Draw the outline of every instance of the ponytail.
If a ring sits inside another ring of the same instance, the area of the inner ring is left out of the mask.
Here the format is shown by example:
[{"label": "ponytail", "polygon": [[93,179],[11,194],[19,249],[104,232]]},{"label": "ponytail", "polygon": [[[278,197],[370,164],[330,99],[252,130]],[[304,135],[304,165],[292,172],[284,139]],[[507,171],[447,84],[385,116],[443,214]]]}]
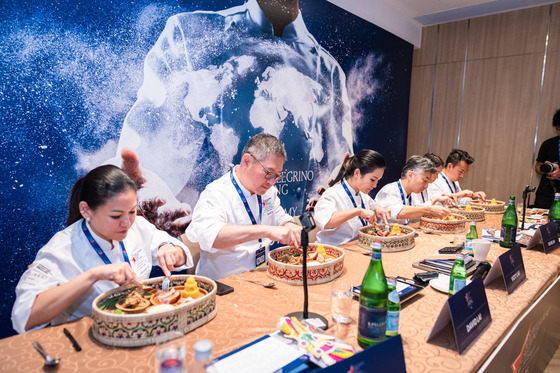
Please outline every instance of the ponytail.
[{"label": "ponytail", "polygon": [[361,174],[365,174],[370,173],[379,168],[386,168],[386,163],[382,155],[375,151],[367,149],[364,149],[359,152],[345,161],[341,166],[337,176],[328,186],[332,186],[341,180],[345,177],[353,175],[356,169],[359,169]]}]

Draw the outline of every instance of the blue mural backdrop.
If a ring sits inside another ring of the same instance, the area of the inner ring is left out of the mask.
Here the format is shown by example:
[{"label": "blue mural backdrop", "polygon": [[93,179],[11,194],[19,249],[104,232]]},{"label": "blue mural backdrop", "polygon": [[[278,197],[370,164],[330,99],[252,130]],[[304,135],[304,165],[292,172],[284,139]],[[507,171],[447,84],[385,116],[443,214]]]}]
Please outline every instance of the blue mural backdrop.
[{"label": "blue mural backdrop", "polygon": [[[215,23],[214,13],[186,16],[181,32],[189,48],[189,66],[177,66],[185,58],[169,53],[165,39],[175,42],[174,27],[165,31],[166,22],[172,15],[199,10],[220,11],[242,5],[242,1],[166,1],[142,0],[131,3],[104,0],[60,2],[44,1],[9,1],[1,16],[0,99],[0,219],[0,277],[7,291],[0,308],[0,338],[13,334],[10,317],[16,283],[41,247],[56,232],[64,228],[69,191],[74,181],[92,168],[106,162],[118,162],[121,148],[134,149],[148,175],[155,174],[156,191],[168,196],[170,206],[188,212],[204,186],[239,161],[239,152],[249,137],[264,130],[280,137],[289,153],[283,176],[277,183],[283,206],[293,215],[300,215],[319,185],[325,185],[333,165],[338,164],[346,151],[353,152],[365,148],[375,149],[385,156],[388,167],[378,187],[397,179],[405,160],[412,45],[324,0],[301,0],[299,4],[306,29],[320,47],[318,51],[307,51],[248,28],[239,20],[234,39],[223,24]],[[161,72],[161,62],[173,67],[172,79]],[[155,195],[147,190],[140,198],[148,200]],[[143,65],[152,47],[154,59],[148,58],[148,69]]]}]

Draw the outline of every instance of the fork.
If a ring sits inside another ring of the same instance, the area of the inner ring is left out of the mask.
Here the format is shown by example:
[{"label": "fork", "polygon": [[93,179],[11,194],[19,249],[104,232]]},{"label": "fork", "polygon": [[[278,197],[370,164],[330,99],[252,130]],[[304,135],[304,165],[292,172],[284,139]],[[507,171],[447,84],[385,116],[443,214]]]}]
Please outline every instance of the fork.
[{"label": "fork", "polygon": [[169,277],[166,277],[162,282],[162,291],[164,292],[168,292],[169,290],[170,285],[170,281]]}]

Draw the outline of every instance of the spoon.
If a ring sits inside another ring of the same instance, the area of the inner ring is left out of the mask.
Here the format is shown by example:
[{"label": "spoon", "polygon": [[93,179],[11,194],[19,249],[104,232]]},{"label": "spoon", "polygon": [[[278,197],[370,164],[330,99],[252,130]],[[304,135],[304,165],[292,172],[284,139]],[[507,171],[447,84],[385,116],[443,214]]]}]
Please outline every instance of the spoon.
[{"label": "spoon", "polygon": [[36,350],[42,354],[45,360],[45,366],[53,366],[58,364],[60,360],[60,358],[53,358],[49,356],[39,343],[40,342],[33,341],[32,344]]},{"label": "spoon", "polygon": [[260,281],[256,280],[247,279],[245,278],[241,278],[242,280],[259,284],[266,288],[271,288],[275,286],[277,284],[274,282],[268,283],[264,283]]},{"label": "spoon", "polygon": [[370,256],[371,256],[371,251],[367,251],[361,250],[350,248],[344,248],[344,250],[348,250],[350,251],[359,253],[363,255]]}]

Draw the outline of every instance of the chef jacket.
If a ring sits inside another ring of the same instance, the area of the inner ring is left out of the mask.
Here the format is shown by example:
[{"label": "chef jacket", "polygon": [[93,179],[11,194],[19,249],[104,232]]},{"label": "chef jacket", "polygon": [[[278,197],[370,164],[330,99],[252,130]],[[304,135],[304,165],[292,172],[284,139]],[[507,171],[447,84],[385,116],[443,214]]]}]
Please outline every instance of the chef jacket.
[{"label": "chef jacket", "polygon": [[[443,171],[438,176],[438,177],[428,188],[428,194],[430,198],[437,197],[445,193],[457,193],[462,191],[458,181],[451,182],[447,176],[447,180],[451,186],[451,188],[446,181],[443,176]],[[458,199],[458,204],[463,205],[469,204],[472,199],[468,197],[463,197]]]},{"label": "chef jacket", "polygon": [[[398,186],[398,182],[393,182],[382,187],[377,194],[375,200],[379,205],[390,210],[391,212],[391,223],[408,224],[419,221],[419,218],[409,219],[397,219],[398,215],[405,205],[407,206],[418,207],[430,206],[431,202],[424,193],[412,193],[409,195],[405,195],[405,201],[404,203]],[[403,189],[403,195],[405,192],[403,187]],[[410,203],[408,198],[410,195]]]},{"label": "chef jacket", "polygon": [[[317,242],[335,246],[354,240],[358,237],[358,229],[364,226],[358,216],[348,220],[337,227],[329,229],[325,229],[325,225],[330,221],[334,212],[352,209],[355,207],[343,187],[340,181],[325,191],[320,198],[315,207],[314,212],[314,216],[316,224],[321,230],[317,235]],[[348,189],[353,197],[357,207],[362,208],[362,200],[366,209],[372,210],[379,205],[368,195],[362,192],[356,193],[348,183],[346,183]]]},{"label": "chef jacket", "polygon": [[[194,209],[192,221],[186,231],[187,238],[191,241],[200,243],[200,257],[195,274],[209,277],[217,280],[236,274],[255,269],[256,265],[255,253],[261,245],[265,248],[267,258],[271,239],[263,238],[261,243],[257,240],[250,241],[224,249],[217,249],[213,247],[214,241],[225,224],[240,225],[252,225],[249,215],[231,179],[231,171],[220,178],[209,184],[206,189],[202,192]],[[292,217],[281,207],[277,189],[272,186],[262,197],[262,218],[259,220],[259,208],[256,194],[251,194],[241,183],[237,177],[234,168],[233,175],[236,181],[248,203],[257,224],[277,226],[289,221],[293,222]]]},{"label": "chef jacket", "polygon": [[[39,293],[66,283],[87,270],[106,264],[91,245],[82,229],[82,219],[76,222],[54,235],[45,246],[38,251],[35,261],[23,274],[16,288],[16,300],[12,310],[12,321],[14,329],[19,333],[23,333],[36,297]],[[194,266],[190,252],[182,242],[161,231],[142,217],[137,216],[126,237],[123,241],[132,268],[138,277],[143,280],[148,278],[153,265],[158,263],[157,258],[157,251],[162,243],[169,242],[184,249],[186,260],[185,265],[175,268],[179,270]],[[40,329],[48,324],[57,325],[91,314],[93,301],[97,296],[118,286],[115,282],[103,280],[95,283],[92,287],[49,323],[36,326],[28,330]],[[99,237],[87,224],[91,234],[112,263],[119,263],[124,262],[121,246],[118,241],[109,242]]]}]

